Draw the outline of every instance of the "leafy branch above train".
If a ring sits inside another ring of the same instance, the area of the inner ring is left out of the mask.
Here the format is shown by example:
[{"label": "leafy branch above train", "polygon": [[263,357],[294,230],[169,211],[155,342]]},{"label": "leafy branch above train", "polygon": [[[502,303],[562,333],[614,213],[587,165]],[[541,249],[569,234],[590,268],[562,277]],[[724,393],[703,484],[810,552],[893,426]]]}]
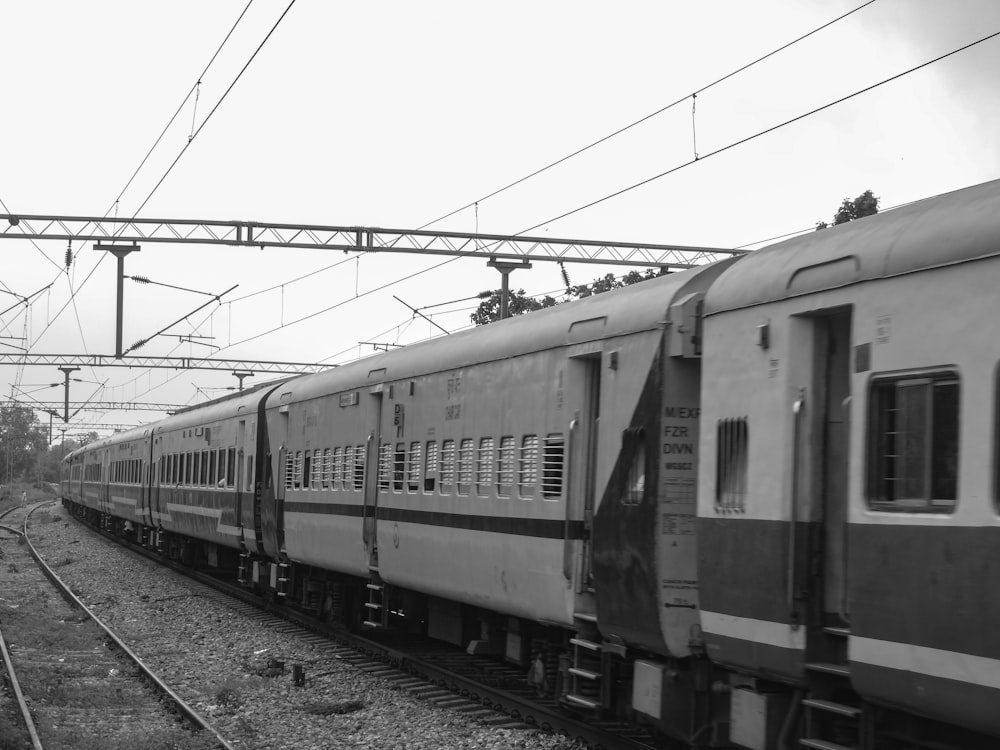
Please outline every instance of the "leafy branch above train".
[{"label": "leafy branch above train", "polygon": [[[557,300],[548,294],[540,299],[526,294],[523,289],[508,292],[508,309],[511,316],[518,315],[550,307],[565,301],[580,299],[662,276],[670,271],[666,267],[657,269],[648,269],[643,273],[633,270],[622,276],[609,273],[588,284],[572,285],[567,282],[564,300]],[[470,319],[477,326],[494,322],[500,319],[501,289],[494,289],[479,295],[484,298]]]}]

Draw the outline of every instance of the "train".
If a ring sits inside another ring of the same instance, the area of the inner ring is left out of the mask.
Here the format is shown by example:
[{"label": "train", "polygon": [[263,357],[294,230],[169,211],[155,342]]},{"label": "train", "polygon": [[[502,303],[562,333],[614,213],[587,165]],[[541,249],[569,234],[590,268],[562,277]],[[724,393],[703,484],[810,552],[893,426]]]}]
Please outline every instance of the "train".
[{"label": "train", "polygon": [[248,390],[91,443],[66,455],[61,490],[66,503],[82,516],[183,562],[228,571],[248,588],[349,627],[404,629],[519,666],[535,689],[572,712],[645,726],[671,747],[860,749],[1000,747],[1000,328],[1000,182],[996,180],[790,239],[747,254]]}]

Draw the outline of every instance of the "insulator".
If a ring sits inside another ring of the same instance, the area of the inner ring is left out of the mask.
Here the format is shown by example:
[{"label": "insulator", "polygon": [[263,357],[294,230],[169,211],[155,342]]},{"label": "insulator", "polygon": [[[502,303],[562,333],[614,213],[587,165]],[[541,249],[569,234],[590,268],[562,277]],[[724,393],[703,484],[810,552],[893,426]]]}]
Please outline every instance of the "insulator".
[{"label": "insulator", "polygon": [[570,278],[564,264],[561,261],[559,264],[563,280],[566,287],[569,288],[571,285]]},{"label": "insulator", "polygon": [[488,291],[483,291],[479,293],[478,293],[477,297],[481,299],[486,299],[490,297],[493,293],[493,291],[486,290]]},{"label": "insulator", "polygon": [[67,271],[70,269],[72,263],[73,257],[71,242],[71,240],[68,244],[65,254],[65,267]]},{"label": "insulator", "polygon": [[149,284],[150,280],[146,277],[137,275],[133,275],[129,277],[137,283],[144,284]]},{"label": "insulator", "polygon": [[128,350],[131,351],[140,348],[148,343],[148,339],[140,339],[133,344]]}]

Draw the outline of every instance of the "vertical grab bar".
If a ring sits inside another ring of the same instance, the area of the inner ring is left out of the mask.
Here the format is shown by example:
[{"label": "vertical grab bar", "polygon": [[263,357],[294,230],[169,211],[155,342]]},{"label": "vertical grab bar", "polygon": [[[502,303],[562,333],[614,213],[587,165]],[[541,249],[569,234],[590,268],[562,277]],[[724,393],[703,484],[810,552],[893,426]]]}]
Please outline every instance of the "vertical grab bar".
[{"label": "vertical grab bar", "polygon": [[574,438],[579,425],[579,420],[575,418],[570,422],[566,453],[566,458],[564,470],[566,478],[564,492],[566,507],[564,526],[564,549],[563,572],[564,578],[568,581],[572,581],[572,560],[570,534],[571,510],[571,489],[574,464],[573,460]]},{"label": "vertical grab bar", "polygon": [[799,397],[793,404],[793,420],[792,478],[789,535],[789,547],[787,567],[786,600],[792,629],[798,629],[798,615],[795,609],[795,599],[797,559],[797,531],[796,527],[798,519],[799,450],[802,426],[802,418],[805,405],[805,388],[800,388]]},{"label": "vertical grab bar", "polygon": [[[366,438],[365,451],[365,459],[363,471],[362,486],[362,496],[363,500],[362,513],[362,539],[364,544],[368,545],[370,537],[370,533],[368,525],[369,495],[369,489],[370,483],[369,478],[370,468],[369,464],[373,459],[375,462],[374,472],[378,472],[378,464],[379,458],[376,444],[374,459],[372,450],[374,437],[374,432],[370,432]],[[377,492],[377,479],[376,481],[376,490]]]}]

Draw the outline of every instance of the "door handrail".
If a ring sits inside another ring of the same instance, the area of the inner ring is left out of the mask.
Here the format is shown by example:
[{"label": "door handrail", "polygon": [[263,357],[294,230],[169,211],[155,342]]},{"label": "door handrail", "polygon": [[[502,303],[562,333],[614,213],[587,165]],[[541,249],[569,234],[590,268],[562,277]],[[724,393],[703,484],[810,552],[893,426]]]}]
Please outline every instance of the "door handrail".
[{"label": "door handrail", "polygon": [[566,460],[564,470],[566,479],[564,489],[564,494],[566,506],[564,525],[564,549],[563,572],[564,578],[568,581],[572,581],[572,560],[570,536],[571,520],[571,496],[572,478],[574,465],[573,460],[575,440],[574,439],[579,426],[579,420],[575,418],[570,421],[566,452]]},{"label": "door handrail", "polygon": [[797,579],[797,526],[798,518],[799,450],[802,426],[802,419],[805,406],[805,387],[799,389],[799,397],[793,405],[792,483],[790,495],[791,499],[789,534],[789,548],[787,564],[786,599],[792,629],[799,628],[798,615],[795,606],[795,599]]}]

